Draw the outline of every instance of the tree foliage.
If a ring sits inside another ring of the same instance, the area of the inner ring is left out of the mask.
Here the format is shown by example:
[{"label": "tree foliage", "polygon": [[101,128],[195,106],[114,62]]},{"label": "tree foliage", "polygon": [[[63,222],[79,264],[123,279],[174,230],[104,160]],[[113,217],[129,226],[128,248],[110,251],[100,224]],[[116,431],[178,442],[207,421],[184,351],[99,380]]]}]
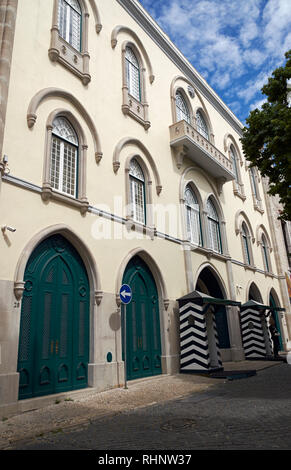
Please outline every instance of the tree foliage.
[{"label": "tree foliage", "polygon": [[242,146],[247,160],[250,161],[250,166],[256,166],[259,170],[262,176],[268,177],[269,181],[269,194],[274,195],[278,194],[280,202],[283,206],[281,217],[286,220],[291,220],[291,195],[290,191],[291,185],[291,104],[288,105],[287,91],[287,81],[291,79],[291,49],[285,55],[287,64],[274,70],[266,85],[264,85],[261,91],[267,96],[267,102],[263,104],[260,110],[258,109],[251,111],[249,116],[246,120],[247,127],[243,128]]}]

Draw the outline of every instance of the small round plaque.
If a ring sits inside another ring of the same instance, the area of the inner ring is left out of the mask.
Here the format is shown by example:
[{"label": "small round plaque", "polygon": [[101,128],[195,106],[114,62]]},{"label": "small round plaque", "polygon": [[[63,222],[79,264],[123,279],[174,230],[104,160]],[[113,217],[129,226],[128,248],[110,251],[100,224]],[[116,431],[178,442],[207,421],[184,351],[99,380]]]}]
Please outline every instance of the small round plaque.
[{"label": "small round plaque", "polygon": [[107,362],[110,362],[108,363],[112,362],[112,354],[113,353],[109,352],[107,354]]}]

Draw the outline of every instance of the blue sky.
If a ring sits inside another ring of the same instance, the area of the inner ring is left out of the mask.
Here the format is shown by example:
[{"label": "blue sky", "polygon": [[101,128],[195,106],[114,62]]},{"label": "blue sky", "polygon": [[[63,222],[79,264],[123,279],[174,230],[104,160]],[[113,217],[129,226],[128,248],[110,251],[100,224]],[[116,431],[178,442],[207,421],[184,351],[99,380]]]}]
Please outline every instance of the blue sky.
[{"label": "blue sky", "polygon": [[291,48],[291,0],[138,0],[151,15],[174,43],[239,119],[244,123],[251,110],[261,105],[265,99],[260,90],[267,81],[273,70],[279,66],[285,63],[284,53]]}]

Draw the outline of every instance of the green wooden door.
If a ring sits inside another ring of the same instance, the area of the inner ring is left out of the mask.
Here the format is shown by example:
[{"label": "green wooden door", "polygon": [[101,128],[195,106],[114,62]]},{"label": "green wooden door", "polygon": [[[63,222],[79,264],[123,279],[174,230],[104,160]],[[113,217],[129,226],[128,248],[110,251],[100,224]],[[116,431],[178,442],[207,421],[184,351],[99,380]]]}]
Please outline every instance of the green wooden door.
[{"label": "green wooden door", "polygon": [[87,370],[89,359],[89,286],[86,270],[81,259],[76,251],[64,237],[56,235],[44,241],[34,250],[27,264],[24,277],[25,287],[22,303],[18,362],[18,370],[20,375],[19,398],[26,398],[71,390],[87,386]]},{"label": "green wooden door", "polygon": [[[280,323],[278,315],[279,315],[277,311],[275,309],[274,311],[274,316],[276,327],[279,333],[279,339],[280,347],[280,351],[283,351],[283,346],[282,335],[281,330]],[[270,306],[275,308],[277,306],[273,296],[270,293]]]},{"label": "green wooden door", "polygon": [[[161,346],[160,335],[159,306],[157,289],[152,274],[144,262],[138,257],[134,257],[128,265],[122,281],[130,286],[133,294],[131,303],[126,306],[126,339],[127,344],[122,346],[127,348],[127,379],[129,380],[159,374],[161,373]],[[123,305],[123,315],[125,307]]]}]

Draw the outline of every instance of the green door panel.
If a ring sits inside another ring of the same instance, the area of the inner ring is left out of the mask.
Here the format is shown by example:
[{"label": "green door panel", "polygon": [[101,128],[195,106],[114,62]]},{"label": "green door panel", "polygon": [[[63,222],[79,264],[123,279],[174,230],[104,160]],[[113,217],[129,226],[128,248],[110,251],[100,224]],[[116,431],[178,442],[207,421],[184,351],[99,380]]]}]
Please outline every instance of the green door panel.
[{"label": "green door panel", "polygon": [[[129,263],[127,267],[122,281],[132,288],[132,301],[126,307],[126,332],[127,344],[122,346],[127,348],[127,379],[129,380],[153,375],[161,373],[161,352],[160,329],[158,298],[157,289],[152,275],[146,264],[138,257],[134,257]],[[123,316],[125,307],[123,305]]]},{"label": "green door panel", "polygon": [[[280,351],[282,351],[284,350],[283,345],[281,329],[280,325],[279,314],[275,309],[274,311],[274,316],[276,327],[279,333],[279,339],[280,347]],[[270,293],[270,306],[275,308],[277,306],[273,296]]]},{"label": "green door panel", "polygon": [[24,277],[25,287],[22,303],[18,360],[18,370],[20,375],[19,398],[28,398],[81,388],[87,386],[87,371],[89,359],[89,283],[85,267],[79,255],[69,242],[60,235],[54,235],[41,243],[33,252],[27,264]]}]

